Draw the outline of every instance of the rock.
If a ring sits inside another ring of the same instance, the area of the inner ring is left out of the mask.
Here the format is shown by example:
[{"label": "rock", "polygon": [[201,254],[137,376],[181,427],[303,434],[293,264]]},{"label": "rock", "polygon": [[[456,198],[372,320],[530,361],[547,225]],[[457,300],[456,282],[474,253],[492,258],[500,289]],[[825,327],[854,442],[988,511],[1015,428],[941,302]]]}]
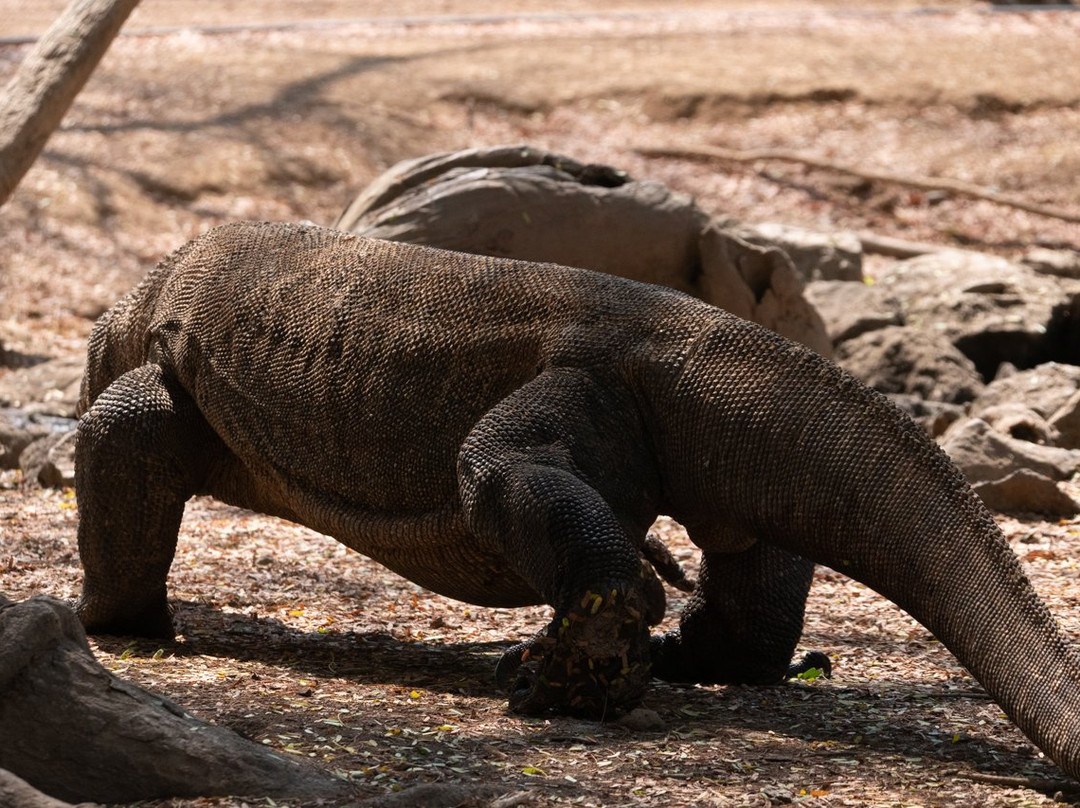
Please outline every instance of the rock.
[{"label": "rock", "polygon": [[[399,164],[386,173],[394,180],[377,179],[338,220],[336,226],[361,235],[475,253],[576,266],[692,291],[689,268],[696,263],[699,235],[709,218],[688,195],[672,192],[657,182],[635,182],[614,169],[589,168],[567,157],[522,146],[443,154]],[[587,182],[594,173],[610,177],[606,185]]]},{"label": "rock", "polygon": [[821,316],[832,344],[836,346],[867,332],[895,325],[904,325],[900,302],[881,286],[845,281],[822,280],[808,283],[803,294]]},{"label": "rock", "polygon": [[1000,480],[1021,469],[1027,469],[1053,480],[1067,480],[1080,466],[1080,451],[1044,446],[1016,439],[998,432],[981,418],[967,418],[952,425],[940,439],[942,447],[971,483]]},{"label": "rock", "polygon": [[29,367],[12,370],[0,378],[0,407],[20,408],[30,413],[68,417],[73,417],[78,399],[85,359],[80,357],[54,359]]},{"label": "rock", "polygon": [[781,223],[756,223],[741,225],[736,232],[744,240],[765,246],[774,246],[781,249],[791,257],[795,268],[805,280],[862,281],[862,247],[858,235],[849,231],[820,232]]},{"label": "rock", "polygon": [[1059,446],[1059,432],[1036,412],[1020,402],[997,405],[980,409],[979,416],[999,432],[1015,439],[1043,445]]},{"label": "rock", "polygon": [[23,451],[35,440],[35,436],[26,430],[19,429],[0,419],[0,469],[14,469],[19,467],[19,458]]},{"label": "rock", "polygon": [[1080,252],[1073,250],[1053,250],[1042,248],[1036,248],[1028,251],[1022,258],[1022,263],[1038,273],[1060,277],[1075,279],[1080,279]]},{"label": "rock", "polygon": [[888,398],[921,426],[923,427],[929,436],[936,439],[940,436],[954,423],[964,417],[965,411],[963,406],[945,402],[929,401],[919,396],[908,394],[888,394]]},{"label": "rock", "polygon": [[803,284],[786,254],[779,250],[750,245],[716,225],[706,228],[700,243],[700,275],[697,293],[704,300],[771,329],[788,338],[801,343],[827,357],[832,357],[833,349],[822,319],[816,310],[803,296]]},{"label": "rock", "polygon": [[1058,408],[1049,416],[1048,423],[1057,433],[1056,445],[1071,449],[1080,449],[1080,390],[1077,390]]},{"label": "rock", "polygon": [[1080,387],[1080,367],[1064,363],[1050,362],[1027,369],[1005,374],[987,385],[972,404],[972,414],[977,415],[988,408],[1019,402],[1044,418],[1049,419],[1063,408]]},{"label": "rock", "polygon": [[930,401],[964,403],[977,397],[983,389],[983,383],[973,364],[946,339],[940,335],[903,326],[888,326],[841,343],[837,350],[837,361],[866,384],[882,392],[916,395]]},{"label": "rock", "polygon": [[1080,361],[1080,318],[1071,310],[1080,291],[1080,282],[1040,275],[1027,267],[998,257],[965,251],[946,250],[895,263],[878,281],[900,302],[905,325],[941,334],[972,360],[983,379],[993,379],[1000,364],[1005,361],[1025,369],[1049,361]]},{"label": "rock", "polygon": [[50,488],[70,487],[75,485],[74,457],[76,434],[75,429],[65,433],[55,434],[40,438],[31,443],[22,453],[20,461],[24,481]]},{"label": "rock", "polygon": [[91,800],[104,803],[129,802],[170,797],[223,795],[289,797],[348,801],[349,790],[344,782],[222,728],[199,721],[173,702],[113,675],[94,659],[80,622],[65,604],[43,595],[17,604],[0,596],[0,738],[0,766],[55,798],[72,802]]},{"label": "rock", "polygon": [[1071,517],[1080,512],[1080,505],[1059,488],[1053,480],[1030,469],[1020,468],[1000,479],[976,483],[972,488],[989,508],[998,512],[1011,514],[1032,513],[1054,518]]},{"label": "rock", "polygon": [[606,166],[584,165],[571,158],[525,146],[506,146],[427,156],[395,165],[364,190],[334,225],[359,235],[416,243],[479,254],[561,263],[667,286],[692,294],[773,329],[830,357],[833,348],[820,317],[802,295],[802,281],[783,251],[749,243],[711,219],[689,196],[673,192],[657,182],[636,182],[619,170]]},{"label": "rock", "polygon": [[20,458],[25,449],[36,441],[54,434],[66,432],[75,428],[76,422],[72,419],[28,413],[24,411],[10,408],[0,408],[0,469],[12,469],[20,467]]}]

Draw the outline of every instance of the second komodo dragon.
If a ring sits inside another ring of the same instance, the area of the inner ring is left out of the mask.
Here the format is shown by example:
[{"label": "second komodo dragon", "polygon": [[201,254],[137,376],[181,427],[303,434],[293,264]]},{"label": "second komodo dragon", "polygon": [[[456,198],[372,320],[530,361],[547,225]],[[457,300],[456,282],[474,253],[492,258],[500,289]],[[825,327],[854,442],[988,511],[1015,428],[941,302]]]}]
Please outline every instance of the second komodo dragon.
[{"label": "second komodo dragon", "polygon": [[[516,711],[611,712],[639,701],[650,677],[701,683],[770,683],[783,679],[800,635],[814,561],[869,585],[913,615],[950,649],[1030,738],[1074,777],[1080,775],[1080,666],[991,517],[943,452],[888,401],[821,357],[768,331],[683,294],[594,272],[482,257],[367,239],[317,227],[243,223],[216,228],[168,257],[97,323],[90,344],[76,454],[80,552],[86,575],[77,611],[90,632],[172,634],[165,585],[186,500],[198,493],[309,525],[443,595],[486,606],[550,604],[556,613],[548,628],[501,663]],[[647,529],[660,512],[679,520],[703,552],[699,584],[675,631],[649,641],[649,581],[641,562]]]}]

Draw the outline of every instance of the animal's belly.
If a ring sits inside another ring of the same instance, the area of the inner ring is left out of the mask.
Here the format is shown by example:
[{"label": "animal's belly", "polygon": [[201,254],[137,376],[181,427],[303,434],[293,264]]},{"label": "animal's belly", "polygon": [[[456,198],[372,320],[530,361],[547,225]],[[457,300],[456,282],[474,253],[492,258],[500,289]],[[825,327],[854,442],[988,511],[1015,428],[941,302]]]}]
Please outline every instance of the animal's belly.
[{"label": "animal's belly", "polygon": [[430,502],[442,506],[423,510],[375,509],[322,490],[301,486],[249,468],[239,457],[229,454],[216,463],[205,491],[226,502],[293,521],[324,534],[377,561],[410,580],[447,597],[483,606],[510,607],[536,604],[544,601],[513,569],[497,545],[473,535],[466,528],[455,497]]},{"label": "animal's belly", "polygon": [[452,511],[401,515],[346,511],[327,516],[307,515],[303,522],[384,565],[404,577],[441,595],[482,606],[511,607],[541,603],[542,599],[510,566],[505,556],[467,531],[459,514]]}]

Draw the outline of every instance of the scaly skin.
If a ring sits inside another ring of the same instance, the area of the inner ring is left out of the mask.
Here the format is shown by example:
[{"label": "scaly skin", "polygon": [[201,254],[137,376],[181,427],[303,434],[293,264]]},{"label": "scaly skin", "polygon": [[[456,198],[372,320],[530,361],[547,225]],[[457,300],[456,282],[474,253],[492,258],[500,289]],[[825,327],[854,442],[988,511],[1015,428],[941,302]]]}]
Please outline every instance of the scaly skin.
[{"label": "scaly skin", "polygon": [[[934,632],[1035,742],[1074,777],[1080,774],[1080,668],[991,517],[938,447],[887,401],[813,353],[759,327],[675,292],[595,273],[366,240],[319,228],[242,223],[216,229],[168,258],[98,323],[91,340],[76,458],[84,589],[77,610],[89,631],[171,634],[165,582],[185,501],[196,492],[309,525],[441,594],[482,605],[551,604],[556,614],[546,631],[509,652],[499,669],[516,711],[611,714],[638,701],[651,675],[692,682],[779,682],[789,671],[815,562],[830,565],[886,595]],[[648,527],[659,512],[681,521],[704,553],[700,581],[677,630],[649,642],[647,625],[656,612],[655,580],[642,572]]]}]

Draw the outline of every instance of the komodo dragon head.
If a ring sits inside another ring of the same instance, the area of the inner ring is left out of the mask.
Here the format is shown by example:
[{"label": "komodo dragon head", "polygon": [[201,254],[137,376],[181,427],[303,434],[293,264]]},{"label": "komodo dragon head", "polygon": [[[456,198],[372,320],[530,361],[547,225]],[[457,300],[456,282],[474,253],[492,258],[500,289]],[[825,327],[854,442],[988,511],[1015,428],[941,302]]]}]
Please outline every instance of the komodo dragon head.
[{"label": "komodo dragon head", "polygon": [[[434,591],[475,603],[508,606],[545,602],[556,610],[552,623],[538,638],[514,649],[503,666],[515,710],[608,714],[636,703],[652,675],[680,681],[770,683],[783,679],[798,641],[814,562],[828,565],[877,590],[913,615],[950,649],[1030,738],[1074,777],[1080,777],[1080,669],[1065,637],[1035,593],[990,514],[939,448],[889,402],[819,356],[752,324],[676,292],[595,273],[368,240],[321,228],[238,223],[216,229],[171,255],[96,325],[90,344],[76,459],[84,588],[77,610],[90,631],[172,634],[165,588],[185,501],[197,492],[296,521],[333,536]],[[649,641],[642,558],[649,526],[659,512],[680,520],[703,552],[700,581],[676,631]]]}]

